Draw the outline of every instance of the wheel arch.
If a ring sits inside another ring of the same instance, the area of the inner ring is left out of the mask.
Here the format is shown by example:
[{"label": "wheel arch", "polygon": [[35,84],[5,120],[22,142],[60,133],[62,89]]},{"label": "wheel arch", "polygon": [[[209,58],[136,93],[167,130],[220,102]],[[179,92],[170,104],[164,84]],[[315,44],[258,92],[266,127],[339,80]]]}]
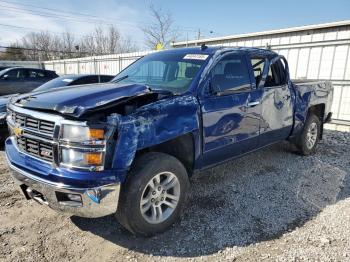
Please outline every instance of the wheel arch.
[{"label": "wheel arch", "polygon": [[172,156],[178,159],[185,167],[189,176],[192,175],[194,169],[195,155],[195,139],[193,133],[186,133],[175,138],[153,146],[137,151],[135,158],[146,153],[151,152],[158,152],[167,154]]},{"label": "wheel arch", "polygon": [[306,119],[312,114],[318,117],[320,121],[321,124],[320,129],[320,139],[322,139],[323,135],[323,126],[325,115],[325,105],[324,103],[320,103],[320,104],[313,105],[308,108],[307,116]]}]

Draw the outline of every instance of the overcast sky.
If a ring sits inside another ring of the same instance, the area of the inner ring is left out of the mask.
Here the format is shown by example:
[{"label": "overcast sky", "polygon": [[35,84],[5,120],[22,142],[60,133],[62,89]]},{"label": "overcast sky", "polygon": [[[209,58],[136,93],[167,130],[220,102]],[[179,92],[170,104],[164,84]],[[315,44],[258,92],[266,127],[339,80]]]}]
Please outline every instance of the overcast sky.
[{"label": "overcast sky", "polygon": [[[179,0],[167,1],[153,0],[154,6],[159,6],[171,13],[177,27],[181,33],[184,40],[188,35],[189,39],[195,38],[199,28],[203,37],[220,36],[282,28],[350,19],[350,0],[329,0],[278,1],[274,0],[256,1],[211,1]],[[7,45],[31,31],[47,30],[58,34],[67,30],[74,34],[78,37],[92,30],[98,24],[105,26],[109,23],[114,23],[123,36],[128,36],[134,40],[139,47],[143,48],[144,37],[140,29],[140,25],[147,25],[150,21],[150,17],[146,11],[151,1],[147,0],[136,0],[132,1],[120,0],[105,0],[101,1],[91,0],[53,0],[49,1],[39,0],[0,0],[0,45]],[[59,10],[67,13],[56,13],[66,17],[55,17],[54,11],[48,9]],[[74,13],[81,13],[80,17]],[[90,20],[83,19],[88,17]]]}]

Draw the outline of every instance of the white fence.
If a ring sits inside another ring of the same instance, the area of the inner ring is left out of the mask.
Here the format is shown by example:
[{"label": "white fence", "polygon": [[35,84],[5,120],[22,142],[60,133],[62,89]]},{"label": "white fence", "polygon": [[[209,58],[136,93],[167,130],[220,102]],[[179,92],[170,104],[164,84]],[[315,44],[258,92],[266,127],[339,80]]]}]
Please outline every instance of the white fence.
[{"label": "white fence", "polygon": [[146,51],[144,52],[139,52],[120,54],[109,55],[101,56],[97,56],[81,58],[74,59],[58,60],[48,61],[44,62],[45,68],[49,70],[54,70],[57,74],[61,75],[68,74],[100,74],[115,75],[118,73],[137,59],[152,52],[153,51]]},{"label": "white fence", "polygon": [[44,68],[44,67],[43,63],[35,61],[14,61],[0,60],[0,67],[20,67],[37,68]]}]

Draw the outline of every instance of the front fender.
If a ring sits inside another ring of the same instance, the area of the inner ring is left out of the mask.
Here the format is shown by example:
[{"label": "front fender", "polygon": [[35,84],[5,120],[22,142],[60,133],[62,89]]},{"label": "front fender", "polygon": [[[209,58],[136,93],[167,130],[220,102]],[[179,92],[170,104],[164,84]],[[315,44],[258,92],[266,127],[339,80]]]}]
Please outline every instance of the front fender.
[{"label": "front fender", "polygon": [[131,115],[125,116],[117,115],[118,131],[118,137],[113,159],[113,168],[119,170],[129,169],[135,157],[136,151],[146,148],[165,142],[187,133],[194,132],[199,130],[199,107],[197,99],[191,95],[185,95],[183,96],[178,96],[163,100],[144,106]]}]

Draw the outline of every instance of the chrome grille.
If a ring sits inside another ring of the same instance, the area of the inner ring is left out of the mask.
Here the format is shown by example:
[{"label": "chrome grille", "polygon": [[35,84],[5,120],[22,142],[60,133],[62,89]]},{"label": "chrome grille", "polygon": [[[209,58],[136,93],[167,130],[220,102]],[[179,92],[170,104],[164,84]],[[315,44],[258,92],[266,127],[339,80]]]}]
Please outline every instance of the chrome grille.
[{"label": "chrome grille", "polygon": [[28,130],[32,130],[37,132],[41,132],[52,136],[54,132],[55,124],[55,122],[39,119],[29,116],[12,111],[11,112],[11,116],[15,124],[16,124],[22,127],[26,127]]},{"label": "chrome grille", "polygon": [[51,144],[40,141],[35,139],[23,137],[24,136],[21,136],[16,138],[19,149],[29,154],[48,161],[53,161],[53,147]]}]

